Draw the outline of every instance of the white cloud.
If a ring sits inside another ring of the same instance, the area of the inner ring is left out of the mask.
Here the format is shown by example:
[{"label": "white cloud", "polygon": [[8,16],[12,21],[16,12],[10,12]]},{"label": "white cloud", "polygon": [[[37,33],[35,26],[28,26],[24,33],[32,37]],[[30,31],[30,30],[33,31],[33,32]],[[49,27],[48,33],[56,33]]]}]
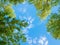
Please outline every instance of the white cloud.
[{"label": "white cloud", "polygon": [[37,38],[36,36],[33,40],[33,44],[36,44],[37,42]]},{"label": "white cloud", "polygon": [[45,36],[41,37],[38,41],[39,45],[41,44],[42,45],[48,45],[48,41],[46,37]]},{"label": "white cloud", "polygon": [[28,43],[31,44],[32,44],[32,40],[28,40]]},{"label": "white cloud", "polygon": [[26,37],[27,37],[27,43],[30,45],[34,45],[32,44],[39,45],[48,45],[48,41],[46,37],[44,36],[39,38],[35,37],[33,40],[31,36],[30,38],[28,34]]},{"label": "white cloud", "polygon": [[31,16],[30,17],[29,15],[28,20],[31,20]]},{"label": "white cloud", "polygon": [[44,42],[46,39],[45,35],[44,37],[41,37],[41,38]]},{"label": "white cloud", "polygon": [[42,45],[43,45],[43,40],[41,39],[37,42]]},{"label": "white cloud", "polygon": [[27,43],[30,45],[32,45],[33,41],[32,42],[32,38],[27,35]]},{"label": "white cloud", "polygon": [[30,16],[28,16],[28,20],[29,22],[28,23],[30,24],[35,20]]},{"label": "white cloud", "polygon": [[45,43],[45,45],[48,45],[48,39]]}]

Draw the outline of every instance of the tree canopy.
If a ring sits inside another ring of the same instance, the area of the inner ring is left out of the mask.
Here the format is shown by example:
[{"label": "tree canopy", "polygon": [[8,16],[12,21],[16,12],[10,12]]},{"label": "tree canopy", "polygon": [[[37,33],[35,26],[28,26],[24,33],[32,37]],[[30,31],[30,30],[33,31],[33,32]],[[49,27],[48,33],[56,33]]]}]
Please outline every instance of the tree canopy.
[{"label": "tree canopy", "polygon": [[60,12],[58,13],[50,14],[52,15],[47,24],[47,31],[50,32],[51,35],[56,39],[60,39]]},{"label": "tree canopy", "polygon": [[[25,27],[29,24],[24,20],[20,20],[16,19],[16,16],[14,11],[12,7],[14,5],[20,4],[21,3],[25,1],[26,0],[0,0],[0,44],[3,45],[12,45],[10,44],[15,45],[19,45],[18,41],[19,42],[21,40],[26,41],[26,39],[24,35],[25,34],[23,34],[21,29],[23,28],[21,27]],[[60,0],[28,0],[29,3],[34,5],[35,6],[37,10],[37,14],[41,19],[45,19],[51,12],[51,9],[52,7],[60,4]],[[59,24],[60,22],[60,14],[52,14],[51,18],[50,19],[47,24],[47,28],[48,32],[50,32],[54,38],[56,38],[60,39],[60,28],[59,30],[60,26]],[[58,31],[57,32],[57,30],[58,30]],[[18,32],[15,32],[16,31]]]},{"label": "tree canopy", "polygon": [[24,1],[22,0],[17,0],[19,1],[15,0],[0,0],[0,45],[20,45],[20,43],[21,39],[24,43],[26,40],[25,34],[23,34],[21,29],[24,27],[28,26],[28,25],[27,21],[18,19],[16,19],[16,16],[14,11],[12,7],[12,6],[18,4],[16,3],[20,3]]},{"label": "tree canopy", "polygon": [[51,13],[51,9],[52,7],[57,5],[60,4],[60,0],[29,0],[30,4],[34,4],[34,6],[35,6],[37,10],[37,14],[40,18],[41,19],[46,19],[47,16]]}]

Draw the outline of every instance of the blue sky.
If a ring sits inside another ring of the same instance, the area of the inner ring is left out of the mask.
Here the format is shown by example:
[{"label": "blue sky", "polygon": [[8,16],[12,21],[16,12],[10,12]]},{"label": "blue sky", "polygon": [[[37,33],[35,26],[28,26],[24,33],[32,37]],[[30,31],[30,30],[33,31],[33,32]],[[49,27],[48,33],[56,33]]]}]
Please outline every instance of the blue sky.
[{"label": "blue sky", "polygon": [[[60,45],[60,40],[57,40],[52,37],[47,31],[46,26],[47,20],[48,22],[49,17],[48,16],[46,20],[39,20],[41,19],[37,16],[36,11],[37,11],[35,7],[33,7],[35,6],[26,2],[25,3],[17,5],[18,6],[13,6],[14,10],[15,10],[16,18],[21,19],[21,20],[24,19],[29,23],[29,26],[25,28],[24,27],[23,33],[27,34],[25,35],[27,38],[27,42],[23,43],[20,44],[22,45]],[[58,10],[58,6],[54,7],[53,7],[51,12],[55,13],[59,12],[56,10]]]}]

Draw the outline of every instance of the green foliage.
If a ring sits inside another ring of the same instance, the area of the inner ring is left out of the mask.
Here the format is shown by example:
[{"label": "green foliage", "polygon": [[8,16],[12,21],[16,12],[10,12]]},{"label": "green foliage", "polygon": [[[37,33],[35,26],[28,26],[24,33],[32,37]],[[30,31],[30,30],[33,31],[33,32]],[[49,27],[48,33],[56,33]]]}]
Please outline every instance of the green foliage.
[{"label": "green foliage", "polygon": [[8,6],[4,6],[4,8],[5,14],[9,16],[10,17],[15,18],[16,17],[14,13],[14,10],[13,10],[11,5],[6,5]]},{"label": "green foliage", "polygon": [[0,2],[2,2],[6,4],[10,3],[11,4],[16,4],[14,5],[24,2],[24,0],[0,0]]},{"label": "green foliage", "polygon": [[20,20],[16,19],[16,16],[14,11],[12,7],[14,3],[15,4],[22,3],[24,1],[22,0],[0,0],[0,45],[12,45],[10,44],[15,45],[19,45],[21,43],[17,43],[22,40],[24,43],[26,40],[26,38],[21,29],[24,27],[28,26],[28,23],[24,20]]},{"label": "green foliage", "polygon": [[15,4],[21,3],[25,1],[23,0],[9,0],[10,3]]},{"label": "green foliage", "polygon": [[60,4],[60,0],[52,0],[51,3],[52,6],[55,6]]},{"label": "green foliage", "polygon": [[[24,0],[0,0],[0,44],[3,45],[12,45],[10,44],[14,45],[18,45],[21,43],[17,43],[22,40],[24,43],[26,40],[26,38],[22,32],[21,28],[22,30],[22,28],[27,26],[29,24],[24,20],[18,20],[15,18],[15,16],[16,18],[15,13],[12,7],[14,5],[24,2]],[[34,4],[35,8],[36,6],[37,12],[37,13],[41,19],[44,19],[50,14],[51,10],[52,7],[55,6],[60,3],[60,0],[53,0],[55,1],[51,0],[28,0],[29,3]],[[60,14],[53,14],[51,17],[51,18],[48,23],[47,26],[48,32],[50,32],[54,38],[56,38],[60,39],[60,28],[59,30],[60,26],[59,24],[60,22]],[[57,32],[57,30],[58,30],[58,31]]]},{"label": "green foliage", "polygon": [[47,31],[50,32],[50,33],[54,38],[59,39],[60,39],[60,14],[52,14],[52,15],[47,24]]},{"label": "green foliage", "polygon": [[58,5],[60,2],[60,0],[29,0],[28,3],[29,1],[32,5],[33,3],[37,10],[37,15],[42,19],[46,19],[46,18],[51,12],[51,8],[54,6]]}]

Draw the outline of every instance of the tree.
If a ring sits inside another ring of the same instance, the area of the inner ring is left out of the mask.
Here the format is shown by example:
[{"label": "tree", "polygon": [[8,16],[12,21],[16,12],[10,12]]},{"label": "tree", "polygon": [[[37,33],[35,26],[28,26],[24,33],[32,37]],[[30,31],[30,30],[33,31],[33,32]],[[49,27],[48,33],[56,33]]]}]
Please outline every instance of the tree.
[{"label": "tree", "polygon": [[50,32],[51,35],[56,39],[60,39],[60,11],[57,15],[57,13],[53,14],[50,15],[52,15],[47,24],[47,31]]},{"label": "tree", "polygon": [[51,8],[54,6],[58,5],[60,2],[60,0],[31,0],[27,1],[31,3],[29,4],[34,4],[34,6],[35,6],[37,10],[37,14],[40,18],[41,19],[46,19],[46,18],[51,12]]},{"label": "tree", "polygon": [[20,20],[16,19],[16,17],[13,9],[12,6],[19,3],[23,2],[23,0],[18,0],[20,1],[14,0],[0,0],[0,45],[20,45],[19,41],[20,43],[21,39],[24,43],[26,40],[25,33],[24,35],[21,29],[24,27],[28,26],[28,23],[24,20]]}]

